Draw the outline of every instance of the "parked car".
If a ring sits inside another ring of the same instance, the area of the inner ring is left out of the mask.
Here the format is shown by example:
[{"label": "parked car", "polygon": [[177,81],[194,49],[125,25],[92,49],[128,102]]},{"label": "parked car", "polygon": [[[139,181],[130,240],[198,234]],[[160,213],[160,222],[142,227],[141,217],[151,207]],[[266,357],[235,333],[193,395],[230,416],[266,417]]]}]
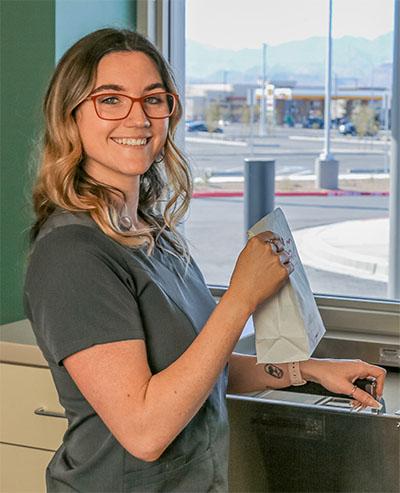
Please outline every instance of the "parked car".
[{"label": "parked car", "polygon": [[350,135],[354,136],[357,135],[357,131],[355,126],[352,122],[348,121],[347,122],[341,123],[339,126],[339,132],[343,135]]},{"label": "parked car", "polygon": [[189,132],[208,132],[208,129],[206,124],[202,122],[198,122],[195,121],[191,122],[186,123],[186,130]]},{"label": "parked car", "polygon": [[345,118],[341,117],[331,118],[331,128],[336,128],[338,129],[341,124],[346,122],[347,120]]},{"label": "parked car", "polygon": [[307,117],[303,122],[303,128],[307,128],[320,129],[324,128],[324,121],[322,118],[318,117]]},{"label": "parked car", "polygon": [[219,133],[223,133],[223,129],[219,127],[214,128],[216,129],[210,130],[208,127],[205,122],[199,121],[188,121],[190,122],[186,122],[186,131],[189,132],[208,132]]}]

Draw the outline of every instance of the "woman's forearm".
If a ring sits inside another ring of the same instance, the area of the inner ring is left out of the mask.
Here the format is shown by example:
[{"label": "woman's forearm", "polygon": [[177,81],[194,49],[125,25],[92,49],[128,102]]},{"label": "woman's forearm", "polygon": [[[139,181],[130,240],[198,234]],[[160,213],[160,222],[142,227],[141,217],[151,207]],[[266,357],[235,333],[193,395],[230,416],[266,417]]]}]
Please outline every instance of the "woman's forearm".
[{"label": "woman's forearm", "polygon": [[230,370],[228,392],[244,393],[254,391],[260,391],[266,388],[283,388],[292,385],[292,379],[315,382],[323,386],[328,390],[335,393],[349,395],[353,400],[354,404],[364,407],[369,406],[377,408],[381,407],[380,403],[365,391],[353,384],[358,378],[365,379],[372,379],[376,381],[376,392],[379,400],[383,393],[386,372],[384,369],[359,360],[345,360],[308,358],[308,360],[300,361],[295,375],[294,370],[289,370],[289,364],[261,364],[257,365],[255,356],[233,354],[230,360]]},{"label": "woman's forearm", "polygon": [[233,353],[229,361],[229,370],[228,393],[242,393],[260,391],[270,388],[283,388],[291,385],[288,372],[288,366],[286,363],[278,364],[257,364],[256,356]]}]

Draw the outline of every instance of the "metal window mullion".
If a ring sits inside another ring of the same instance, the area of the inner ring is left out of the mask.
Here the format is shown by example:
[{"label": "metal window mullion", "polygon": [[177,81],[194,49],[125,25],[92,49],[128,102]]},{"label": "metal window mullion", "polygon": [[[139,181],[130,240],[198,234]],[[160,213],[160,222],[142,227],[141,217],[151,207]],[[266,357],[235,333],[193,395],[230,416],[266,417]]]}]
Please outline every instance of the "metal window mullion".
[{"label": "metal window mullion", "polygon": [[393,67],[392,84],[391,130],[391,147],[390,182],[389,225],[389,269],[388,298],[400,299],[400,196],[400,95],[400,50],[399,46],[400,42],[400,0],[395,0],[394,5]]},{"label": "metal window mullion", "polygon": [[138,0],[137,5],[137,31],[147,37],[151,41],[155,44],[157,44],[157,0]]},{"label": "metal window mullion", "polygon": [[[185,45],[186,41],[185,36],[185,0],[161,0],[162,24],[161,43],[163,56],[167,59],[171,66],[175,75],[175,78],[182,105],[184,105],[185,99]],[[184,115],[178,127],[175,140],[179,148],[184,150],[185,146],[184,131]]]},{"label": "metal window mullion", "polygon": [[[175,80],[182,105],[184,106],[185,98],[185,45],[186,41],[185,36],[185,0],[158,0],[158,16],[159,22],[158,41],[158,45],[161,49],[163,55],[167,60],[172,68],[175,76]],[[184,121],[184,114],[176,130],[175,139],[175,143],[183,152],[185,148]],[[181,234],[185,233],[185,224],[181,222],[178,228]]]}]

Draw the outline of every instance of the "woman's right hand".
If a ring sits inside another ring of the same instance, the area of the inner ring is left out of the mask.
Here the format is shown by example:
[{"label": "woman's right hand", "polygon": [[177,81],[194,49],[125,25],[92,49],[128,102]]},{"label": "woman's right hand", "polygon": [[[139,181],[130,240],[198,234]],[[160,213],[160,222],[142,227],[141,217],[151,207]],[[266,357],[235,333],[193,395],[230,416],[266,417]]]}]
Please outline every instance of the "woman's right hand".
[{"label": "woman's right hand", "polygon": [[293,272],[293,265],[290,260],[290,253],[285,250],[282,238],[278,235],[270,231],[266,231],[255,236],[250,239],[238,257],[230,282],[229,291],[237,296],[238,301],[245,304],[248,309],[250,314],[254,312],[257,306],[280,290],[286,282],[291,272]]}]

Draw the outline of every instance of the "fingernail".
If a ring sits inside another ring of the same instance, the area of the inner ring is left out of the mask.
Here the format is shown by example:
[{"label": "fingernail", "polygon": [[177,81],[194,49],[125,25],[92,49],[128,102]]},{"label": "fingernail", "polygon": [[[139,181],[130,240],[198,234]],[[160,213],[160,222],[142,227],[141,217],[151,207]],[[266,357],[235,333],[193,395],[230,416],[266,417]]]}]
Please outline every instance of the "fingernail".
[{"label": "fingernail", "polygon": [[384,407],[383,406],[382,404],[378,402],[374,402],[374,405],[371,406],[372,408],[380,410]]}]

